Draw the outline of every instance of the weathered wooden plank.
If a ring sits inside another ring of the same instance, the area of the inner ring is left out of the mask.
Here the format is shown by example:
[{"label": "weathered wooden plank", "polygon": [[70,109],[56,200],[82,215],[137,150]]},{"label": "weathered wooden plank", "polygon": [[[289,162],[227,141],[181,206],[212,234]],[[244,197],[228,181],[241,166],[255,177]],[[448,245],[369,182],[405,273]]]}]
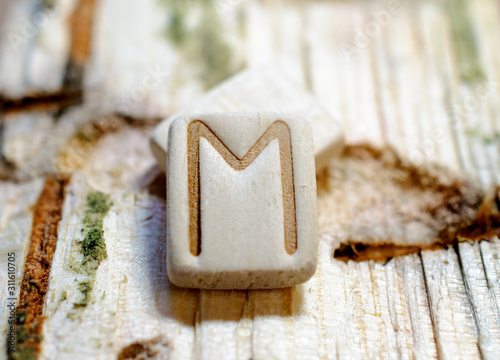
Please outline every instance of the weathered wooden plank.
[{"label": "weathered wooden plank", "polygon": [[291,309],[294,315],[293,334],[293,347],[296,349],[295,354],[295,358],[325,358],[328,356],[326,346],[325,331],[325,320],[323,307],[324,303],[323,295],[321,289],[321,280],[319,276],[315,276],[308,282],[295,288],[291,293],[292,298]]},{"label": "weathered wooden plank", "polygon": [[[416,41],[411,24],[411,8],[407,9],[412,5],[407,4],[401,13],[394,16],[390,25],[391,29],[388,35],[388,40],[385,46],[388,59],[386,60],[392,71],[395,91],[398,97],[397,106],[400,117],[401,136],[404,138],[405,147],[401,150],[406,158],[421,153],[422,146],[425,146],[424,141],[428,135],[423,133],[422,113],[424,92],[418,90],[423,88],[423,82],[422,69],[419,62],[419,57],[415,56],[418,52]],[[427,158],[427,154],[422,154],[423,157],[413,159],[417,163],[420,159],[420,164]]]},{"label": "weathered wooden plank", "polygon": [[[446,61],[448,61],[451,55],[447,47],[450,40],[449,33],[449,26],[441,8],[432,4],[422,5],[417,18],[417,31],[421,33],[424,53],[424,66],[428,75],[427,86],[429,97],[430,107],[432,110],[430,121],[436,122],[435,133],[428,134],[432,142],[430,145],[435,145],[438,153],[440,162],[457,170],[463,168],[465,160],[460,155],[460,139],[464,141],[463,137],[457,138],[456,129],[456,121],[452,102],[449,98],[448,82],[449,70]],[[428,145],[421,144],[422,150],[425,154]],[[447,46],[442,46],[444,42]]]},{"label": "weathered wooden plank", "polygon": [[449,104],[444,101],[445,91],[442,84],[438,79],[438,70],[436,64],[438,50],[434,35],[443,24],[438,21],[425,21],[429,13],[437,17],[429,3],[416,10],[418,15],[410,18],[412,25],[412,34],[416,39],[416,53],[422,53],[418,60],[419,72],[422,77],[421,87],[426,89],[422,95],[423,105],[420,110],[419,122],[421,127],[420,133],[423,139],[418,145],[415,153],[409,154],[411,160],[417,165],[426,159],[439,162],[455,170],[460,170],[460,163],[456,151],[455,139],[451,123]]},{"label": "weathered wooden plank", "polygon": [[250,301],[253,301],[254,314],[252,330],[252,353],[255,358],[261,358],[284,357],[288,358],[293,357],[294,345],[293,328],[294,322],[292,306],[293,302],[292,287],[285,289],[281,289],[250,292]]},{"label": "weathered wooden plank", "polygon": [[13,167],[5,177],[22,181],[57,172],[68,173],[76,167],[78,158],[85,154],[82,148],[92,143],[92,139],[85,137],[83,131],[85,124],[92,128],[92,121],[97,115],[94,110],[85,106],[77,106],[65,110],[62,115],[58,111],[58,107],[47,110],[30,111],[9,113],[4,115],[2,126],[3,127],[2,156]]},{"label": "weathered wooden plank", "polygon": [[[12,323],[11,313],[12,307],[6,307],[14,297],[14,304],[19,297],[19,292],[28,245],[32,228],[33,214],[33,208],[37,200],[43,185],[43,179],[38,178],[31,181],[19,184],[15,183],[5,182],[0,183],[0,263],[1,267],[0,272],[0,304],[4,310],[0,319],[0,332],[5,335],[10,331],[10,326]],[[14,266],[14,279],[10,279],[14,285],[14,294],[11,293],[9,278],[11,274],[8,269],[8,263]],[[6,341],[0,342],[0,359],[6,359]],[[9,260],[10,254],[14,253],[15,261]]]},{"label": "weathered wooden plank", "polygon": [[31,95],[57,92],[62,90],[71,43],[70,18],[78,0],[64,1],[60,0],[49,3],[36,0],[24,0],[22,1],[12,1],[8,10],[9,12],[2,30],[0,53],[0,95],[6,98],[16,99]]},{"label": "weathered wooden plank", "polygon": [[[400,87],[405,86],[405,82],[400,79],[402,73],[399,69],[408,62],[398,61],[401,58],[397,56],[397,47],[393,43],[398,40],[399,32],[406,35],[402,47],[409,51],[412,49],[413,38],[408,38],[408,25],[400,22],[395,23],[394,18],[404,16],[398,12],[397,14],[393,14],[387,23],[387,27],[382,27],[379,35],[372,38],[369,49],[367,48],[363,51],[371,51],[373,62],[372,69],[373,73],[372,77],[374,82],[378,87],[376,99],[379,103],[379,113],[378,113],[381,129],[385,143],[394,147],[399,152],[408,156],[407,144],[404,134],[404,118],[408,119],[408,111],[411,118],[415,116],[411,111],[412,106],[410,105],[409,109],[403,110],[400,104]],[[414,76],[419,70],[415,68],[413,61],[412,63],[405,66],[412,69],[407,69],[406,78],[408,82],[408,87],[414,86],[415,81]],[[412,138],[412,143],[414,144],[419,134],[415,134]]]},{"label": "weathered wooden plank", "polygon": [[465,285],[469,300],[474,310],[473,312],[479,335],[479,346],[483,359],[496,359],[500,351],[500,315],[498,311],[497,305],[490,291],[484,265],[482,260],[479,243],[470,244],[466,242],[460,243],[458,247]]},{"label": "weathered wooden plank", "polygon": [[[113,112],[138,117],[162,117],[168,114],[172,105],[171,90],[170,83],[175,72],[175,66],[178,56],[164,34],[168,16],[166,8],[158,1],[144,1],[140,4],[133,1],[123,1],[105,0],[99,2],[96,8],[95,23],[91,56],[88,63],[88,67],[84,82],[85,90],[92,102],[104,112]],[[130,26],[131,21],[143,24],[143,26]]]},{"label": "weathered wooden plank", "polygon": [[[499,109],[499,89],[500,85],[499,78],[500,71],[497,53],[491,45],[491,43],[499,39],[500,33],[498,25],[498,4],[492,1],[478,2],[471,2],[468,7],[471,18],[471,22],[476,32],[476,38],[479,58],[484,77],[472,90],[472,98],[469,98],[467,106],[477,109],[478,115],[478,120],[476,124],[476,131],[472,134],[480,139],[487,155],[490,181],[488,185],[500,182],[500,160],[499,156],[500,136],[500,124],[495,116]],[[488,36],[481,36],[484,34],[488,34]]]},{"label": "weathered wooden plank", "polygon": [[[139,189],[153,163],[146,135],[139,130],[125,128],[121,131],[105,136],[90,153],[82,165],[83,175],[74,176],[68,191],[57,251],[54,257],[53,271],[47,306],[48,319],[45,324],[41,358],[114,358],[138,351],[169,354],[174,358],[181,358],[194,351],[194,327],[199,292],[180,289],[170,286],[166,277],[165,252],[165,203],[162,199],[144,192],[133,193],[125,189]],[[104,222],[104,233],[108,256],[102,263],[95,274],[94,284],[86,303],[81,284],[92,279],[88,274],[78,272],[78,264],[81,259],[78,243],[81,238],[83,207],[87,191],[93,187],[112,194],[111,200],[114,204]],[[109,168],[110,162],[117,166]],[[103,317],[107,320],[101,323]]]},{"label": "weathered wooden plank", "polygon": [[254,67],[272,63],[275,58],[276,47],[275,46],[275,32],[273,31],[272,16],[271,12],[266,7],[263,3],[255,1],[250,2],[245,2],[245,13],[246,17],[245,26],[245,52],[246,66],[250,67]]},{"label": "weathered wooden plank", "polygon": [[482,241],[480,244],[480,248],[482,261],[487,280],[488,289],[493,300],[497,311],[500,309],[500,247],[499,238],[495,238],[488,241]]},{"label": "weathered wooden plank", "polygon": [[[481,61],[486,78],[484,83],[489,91],[484,100],[486,117],[489,125],[481,126],[483,138],[487,144],[488,149],[491,157],[493,176],[497,185],[500,181],[500,161],[499,157],[500,135],[500,123],[495,115],[500,109],[500,94],[499,90],[500,86],[500,60],[498,52],[494,50],[493,44],[500,42],[500,30],[498,20],[498,3],[493,1],[479,2],[470,3],[469,9],[473,15],[473,22],[478,35],[477,37],[479,52],[481,56]],[[482,36],[486,34],[489,36]]]},{"label": "weathered wooden plank", "polygon": [[[480,171],[477,171],[479,159],[474,154],[473,149],[475,140],[470,136],[471,127],[474,122],[474,110],[469,107],[468,98],[462,94],[462,89],[467,89],[468,86],[472,89],[476,88],[480,77],[475,77],[471,79],[465,80],[462,73],[461,64],[461,59],[464,55],[461,56],[458,47],[461,46],[454,41],[458,31],[462,31],[461,36],[466,40],[471,34],[467,23],[469,19],[453,18],[452,14],[448,13],[444,13],[448,18],[446,31],[442,32],[446,35],[445,40],[446,46],[442,47],[444,52],[443,60],[441,62],[444,66],[440,72],[443,83],[446,85],[447,93],[448,110],[451,115],[453,127],[457,141],[457,152],[459,152],[463,170],[472,178],[486,186],[485,180]],[[465,6],[462,1],[455,6],[458,8]],[[475,53],[471,50],[471,57],[475,58]],[[459,8],[458,12],[467,11]]]},{"label": "weathered wooden plank", "polygon": [[458,257],[453,248],[446,250],[422,251],[422,259],[424,267],[425,277],[434,332],[437,344],[437,351],[440,359],[480,359],[481,355],[478,346],[478,335],[472,307],[467,294],[462,276]]},{"label": "weathered wooden plank", "polygon": [[[413,356],[418,359],[431,358],[437,358],[437,348],[431,317],[427,292],[421,259],[418,255],[412,255],[408,256],[394,258],[385,266],[386,277],[389,279],[396,279],[388,283],[388,300],[391,310],[391,320],[395,318],[397,324],[405,324],[405,327],[397,325],[396,331],[398,335],[398,340],[402,337],[407,337],[407,348],[400,345],[408,354],[409,358]],[[404,294],[404,298],[395,294],[398,292]],[[397,353],[402,354],[401,349]]]},{"label": "weathered wooden plank", "polygon": [[305,20],[304,30],[305,44],[308,59],[310,90],[330,114],[341,123],[345,130],[349,124],[349,119],[342,113],[345,109],[339,78],[343,75],[340,69],[343,64],[343,54],[331,48],[331,41],[335,43],[338,41],[336,32],[337,28],[332,29],[330,25],[331,17],[338,13],[342,13],[343,9],[339,4],[332,9],[332,4],[327,4],[323,2],[313,3],[303,8]]},{"label": "weathered wooden plank", "polygon": [[[337,177],[347,173],[350,180],[331,183],[332,190],[320,193],[321,248],[318,272],[309,282],[292,290],[236,292],[202,292],[185,290],[169,285],[165,270],[164,201],[146,187],[159,172],[148,149],[146,131],[127,128],[93,142],[82,153],[71,139],[77,125],[89,120],[88,112],[77,121],[58,120],[72,125],[61,131],[44,112],[38,125],[31,114],[18,114],[5,122],[4,147],[9,160],[26,169],[43,165],[37,149],[45,141],[64,135],[61,144],[65,158],[73,156],[79,160],[57,163],[56,169],[70,171],[80,167],[84,175],[76,175],[68,191],[47,304],[41,358],[116,358],[140,354],[174,358],[403,358],[490,358],[498,344],[498,309],[500,305],[498,240],[473,245],[459,244],[460,260],[453,249],[430,251],[390,260],[386,265],[369,262],[345,264],[332,256],[341,241],[355,240],[371,231],[377,239],[388,239],[403,246],[419,240],[414,231],[403,231],[394,212],[386,208],[370,229],[350,228],[358,212],[351,206],[359,179],[361,169],[353,165],[334,168]],[[292,77],[308,85],[330,112],[344,123],[348,140],[390,143],[408,156],[420,149],[426,158],[479,175],[484,186],[498,181],[498,140],[484,141],[477,136],[499,131],[498,113],[499,95],[497,87],[480,101],[478,108],[463,115],[453,114],[454,106],[466,104],[477,88],[460,80],[464,65],[456,54],[453,24],[441,2],[415,3],[396,16],[348,63],[341,46],[343,42],[352,44],[357,30],[373,20],[373,11],[386,9],[383,3],[310,2],[297,4],[247,1],[230,14],[232,26],[245,30],[231,34],[235,48],[241,47],[236,64],[281,62]],[[203,90],[191,66],[176,63],[187,59],[160,34],[168,23],[168,11],[152,1],[139,5],[126,2],[100,1],[90,69],[86,79],[87,93],[102,96],[97,107],[136,116],[164,116]],[[86,191],[93,188],[110,193],[114,204],[103,222],[108,255],[98,269],[90,303],[82,311],[73,305],[82,298],[78,283],[86,278],[67,267],[79,252],[72,247],[80,237]],[[478,39],[479,59],[488,84],[497,84],[500,77],[497,46],[499,36],[498,3],[488,0],[469,3],[469,15]],[[141,88],[148,69],[172,58],[173,76],[136,102],[131,91]],[[28,211],[10,213],[11,204],[2,205],[0,196],[0,227],[6,217],[9,229],[22,219],[25,240],[29,235]],[[445,133],[430,152],[426,150],[435,129]],[[42,132],[57,130],[48,138],[29,131],[30,125]],[[141,30],[130,26],[130,19],[143,19]],[[471,122],[484,132],[477,134],[466,132]],[[1,183],[0,192],[10,193],[13,186]],[[402,193],[388,191],[385,195],[390,200]],[[55,149],[48,158],[57,157],[62,148]],[[352,182],[352,189],[341,188]],[[89,97],[86,106],[94,107]]]},{"label": "weathered wooden plank", "polygon": [[250,345],[250,333],[247,328],[246,331],[242,331],[241,327],[245,328],[244,310],[247,305],[248,297],[248,291],[213,291],[201,290],[200,294],[199,313],[196,324],[195,331],[196,336],[195,353],[199,358],[219,358],[223,359],[246,358],[251,358]]},{"label": "weathered wooden plank", "polygon": [[303,9],[295,4],[287,2],[278,1],[276,5],[271,8],[272,12],[272,22],[275,35],[274,36],[276,47],[276,58],[274,62],[279,65],[283,72],[287,74],[296,82],[309,91],[310,81],[309,74],[310,70],[309,57],[307,45],[305,41],[305,22]]},{"label": "weathered wooden plank", "polygon": [[[343,116],[348,118],[350,141],[355,142],[370,141],[380,145],[382,136],[380,127],[378,123],[379,119],[376,115],[378,111],[377,107],[371,68],[370,52],[369,49],[372,46],[370,42],[366,47],[358,48],[355,54],[351,55],[345,62],[346,53],[341,53],[344,58],[343,63],[339,64],[339,86],[343,93],[344,101],[346,112]],[[336,21],[331,23],[332,25],[338,21],[343,25],[339,30],[339,40],[342,47],[344,43],[353,44],[353,40],[356,36],[358,29],[363,28],[370,19],[368,9],[362,6],[358,7],[353,7],[344,11],[345,17],[341,20],[341,13],[336,14]],[[363,106],[358,106],[359,103],[363,103]],[[337,51],[343,50],[337,47]],[[329,81],[336,81],[336,79],[332,79]]]},{"label": "weathered wooden plank", "polygon": [[79,254],[75,241],[80,238],[81,220],[81,209],[87,189],[84,177],[76,176],[70,186],[69,195],[65,203],[65,218],[53,266],[57,271],[53,271],[47,306],[48,317],[44,327],[44,346],[40,357],[50,359],[71,357],[76,359],[91,358],[114,358],[121,353],[126,353],[132,344],[137,344],[153,352],[168,352],[176,359],[192,352],[194,336],[193,328],[197,301],[197,291],[170,288],[165,272],[164,202],[157,198],[144,194],[118,193],[112,197],[113,206],[104,221],[104,228],[108,258],[102,262],[95,274],[94,285],[87,303],[80,305],[82,294],[79,283],[88,279],[88,274],[77,273]]},{"label": "weathered wooden plank", "polygon": [[23,113],[8,115],[4,118],[3,131],[4,140],[3,149],[3,157],[22,173],[21,177],[27,179],[41,172],[46,172],[52,168],[51,160],[55,156],[49,147],[55,145],[52,139],[53,134],[51,130],[54,128],[54,117],[49,113],[33,112],[35,113]]},{"label": "weathered wooden plank", "polygon": [[[113,112],[135,117],[160,118],[167,116],[179,106],[199,95],[205,88],[213,86],[242,65],[242,46],[240,37],[236,6],[218,7],[214,4],[206,2],[177,3],[170,1],[145,0],[140,4],[134,1],[103,0],[98,3],[96,14],[96,22],[92,46],[92,54],[85,77],[85,89],[89,100],[103,112]],[[130,20],[144,25],[138,27],[130,27]],[[190,19],[188,13],[197,13],[198,19]]]},{"label": "weathered wooden plank", "polygon": [[[338,241],[335,224],[322,230],[321,260],[317,274],[307,283],[295,289],[268,291],[234,292],[213,293],[182,290],[170,286],[166,280],[164,253],[164,201],[143,192],[140,185],[153,163],[152,155],[147,153],[147,135],[138,130],[125,129],[102,139],[81,168],[86,178],[75,177],[68,191],[60,238],[53,268],[62,270],[52,274],[51,292],[48,296],[47,319],[44,329],[43,358],[51,358],[59,351],[61,356],[84,358],[99,356],[112,359],[134,343],[170,354],[171,358],[182,358],[189,354],[201,357],[221,356],[219,344],[231,354],[289,357],[328,357],[339,353],[341,357],[406,357],[432,357],[430,317],[426,310],[422,267],[417,259],[392,262],[387,265],[352,262],[348,265],[331,257],[335,248],[330,239],[334,236]],[[68,268],[74,254],[74,242],[78,239],[83,215],[81,208],[85,198],[86,183],[112,194],[113,207],[103,223],[108,255],[97,271],[91,302],[78,317],[73,304],[81,298],[77,284],[85,279]],[[145,331],[134,332],[142,318],[149,324]],[[331,214],[323,210],[319,215],[332,222]],[[105,316],[106,324],[100,325],[99,318]],[[115,164],[109,171],[104,164]],[[337,205],[346,210],[346,205],[341,202]]]},{"label": "weathered wooden plank", "polygon": [[387,265],[366,262],[345,264],[331,258],[331,246],[324,237],[321,243],[319,269],[313,280],[319,284],[311,290],[320,294],[319,324],[321,343],[318,357],[339,358],[436,358],[434,339],[421,264],[417,255],[393,260]]}]

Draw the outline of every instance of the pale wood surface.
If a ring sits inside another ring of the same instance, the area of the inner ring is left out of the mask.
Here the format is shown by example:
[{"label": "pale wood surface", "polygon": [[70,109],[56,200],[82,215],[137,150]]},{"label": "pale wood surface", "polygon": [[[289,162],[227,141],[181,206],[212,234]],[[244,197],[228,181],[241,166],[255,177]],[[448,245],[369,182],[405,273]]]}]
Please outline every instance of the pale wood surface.
[{"label": "pale wood surface", "polygon": [[[6,298],[6,253],[14,250],[18,255],[18,282],[31,230],[32,210],[47,172],[71,172],[45,306],[41,359],[114,359],[134,342],[157,358],[249,359],[386,358],[472,358],[497,359],[499,350],[500,242],[495,239],[393,258],[386,264],[369,261],[346,263],[332,257],[340,242],[363,233],[344,226],[352,216],[352,199],[342,197],[334,182],[319,197],[320,246],[318,271],[308,283],[293,288],[263,291],[188,291],[169,284],[165,269],[165,195],[153,185],[162,177],[149,150],[148,137],[152,127],[147,120],[167,116],[202,93],[207,65],[192,47],[175,46],[165,33],[168,10],[161,2],[100,0],[95,3],[93,38],[82,81],[66,85],[84,88],[84,103],[60,113],[51,109],[4,114],[0,127],[0,175],[9,178],[0,184],[0,276],[2,304]],[[499,3],[495,0],[402,2],[400,11],[349,60],[342,49],[342,43],[353,45],[357,30],[374,20],[374,12],[387,9],[387,4],[376,1],[222,1],[223,35],[229,42],[230,60],[226,65],[229,71],[276,62],[290,77],[310,91],[344,127],[348,143],[367,141],[378,145],[389,144],[417,164],[429,159],[466,174],[485,189],[500,182],[500,102]],[[67,52],[65,22],[57,14],[51,27],[41,28],[39,37],[16,55],[2,36],[0,89],[3,99],[19,98],[66,90],[63,79],[70,78],[60,60]],[[85,308],[74,308],[81,296],[77,283],[83,278],[68,266],[78,253],[73,246],[80,236],[85,198],[89,188],[109,193],[114,204],[103,221],[108,258],[101,263],[95,275],[92,299]],[[104,131],[98,130],[96,138],[85,141],[72,135],[86,123],[107,119],[109,111],[129,116]],[[394,218],[379,212],[388,234],[394,244],[406,244],[409,237]],[[351,162],[342,167],[331,167],[334,180],[343,174],[355,185],[362,175]],[[156,67],[172,75],[161,77],[160,86],[133,92]],[[13,11],[20,14],[33,5],[33,1],[17,1]],[[73,2],[66,1],[56,13],[64,14]],[[24,15],[13,15],[6,21],[17,24]],[[1,328],[7,325],[4,312]]]},{"label": "pale wood surface", "polygon": [[54,7],[54,9],[44,8],[39,0],[29,0],[15,3],[9,0],[8,13],[2,27],[2,48],[0,54],[0,93],[7,98],[19,98],[37,93],[52,93],[62,89],[66,67],[66,62],[69,56],[71,41],[69,18],[78,0],[64,1],[58,1],[59,6]]}]

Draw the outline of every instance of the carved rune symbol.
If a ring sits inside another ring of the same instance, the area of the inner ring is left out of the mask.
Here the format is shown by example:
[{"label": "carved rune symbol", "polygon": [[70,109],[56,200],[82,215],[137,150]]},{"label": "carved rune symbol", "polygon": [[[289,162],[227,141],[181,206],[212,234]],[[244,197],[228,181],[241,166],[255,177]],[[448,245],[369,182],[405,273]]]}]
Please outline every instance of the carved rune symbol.
[{"label": "carved rune symbol", "polygon": [[241,159],[234,155],[206,124],[198,120],[191,122],[188,127],[187,143],[189,205],[190,226],[189,224],[190,252],[197,257],[202,251],[202,238],[200,222],[200,161],[200,139],[205,138],[217,151],[232,169],[243,172],[275,138],[278,142],[281,171],[281,178],[283,198],[283,211],[285,242],[285,248],[288,254],[296,253],[297,245],[296,215],[292,152],[290,130],[285,122],[279,121],[274,122],[252,147],[245,156]]}]

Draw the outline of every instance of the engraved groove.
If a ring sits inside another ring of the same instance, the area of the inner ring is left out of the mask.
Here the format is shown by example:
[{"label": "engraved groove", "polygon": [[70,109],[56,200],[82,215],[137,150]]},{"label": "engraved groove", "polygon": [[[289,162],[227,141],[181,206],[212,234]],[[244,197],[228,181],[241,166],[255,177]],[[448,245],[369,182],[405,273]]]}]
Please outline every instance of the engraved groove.
[{"label": "engraved groove", "polygon": [[244,157],[240,159],[234,155],[206,124],[196,119],[188,125],[188,180],[190,223],[189,229],[190,243],[190,252],[197,257],[201,252],[200,200],[199,161],[199,141],[201,137],[205,138],[219,153],[231,168],[240,172],[250,165],[272,140],[277,139],[279,144],[283,198],[285,245],[286,253],[293,254],[297,248],[295,198],[293,171],[293,165],[290,130],[285,122],[279,121],[274,122],[252,147]]}]

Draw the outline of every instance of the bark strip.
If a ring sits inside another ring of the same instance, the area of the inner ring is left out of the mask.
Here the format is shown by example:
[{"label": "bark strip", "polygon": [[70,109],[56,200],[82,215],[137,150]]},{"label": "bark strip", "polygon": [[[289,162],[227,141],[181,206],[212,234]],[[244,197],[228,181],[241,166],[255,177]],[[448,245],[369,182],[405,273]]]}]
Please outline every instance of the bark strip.
[{"label": "bark strip", "polygon": [[71,42],[70,55],[66,68],[66,72],[64,82],[64,89],[67,91],[82,93],[84,73],[85,64],[91,53],[92,37],[96,0],[80,0],[70,19]]},{"label": "bark strip", "polygon": [[394,257],[417,253],[423,250],[435,250],[450,247],[456,247],[459,242],[470,242],[486,240],[496,237],[500,237],[500,187],[497,187],[489,194],[484,198],[483,202],[477,211],[475,219],[470,223],[462,226],[450,233],[445,228],[432,244],[426,245],[410,245],[406,246],[391,244],[364,244],[360,242],[350,241],[346,244],[342,244],[334,253],[334,257],[338,259],[346,262],[350,260],[359,261],[367,261],[371,260],[384,263]]},{"label": "bark strip", "polygon": [[44,299],[48,289],[49,278],[53,256],[56,248],[59,221],[61,220],[65,186],[67,182],[65,178],[49,177],[46,182],[35,208],[30,245],[25,264],[24,273],[20,289],[19,300],[16,310],[16,347],[14,352],[8,347],[8,359],[35,359],[38,355],[44,317],[43,312]]}]

